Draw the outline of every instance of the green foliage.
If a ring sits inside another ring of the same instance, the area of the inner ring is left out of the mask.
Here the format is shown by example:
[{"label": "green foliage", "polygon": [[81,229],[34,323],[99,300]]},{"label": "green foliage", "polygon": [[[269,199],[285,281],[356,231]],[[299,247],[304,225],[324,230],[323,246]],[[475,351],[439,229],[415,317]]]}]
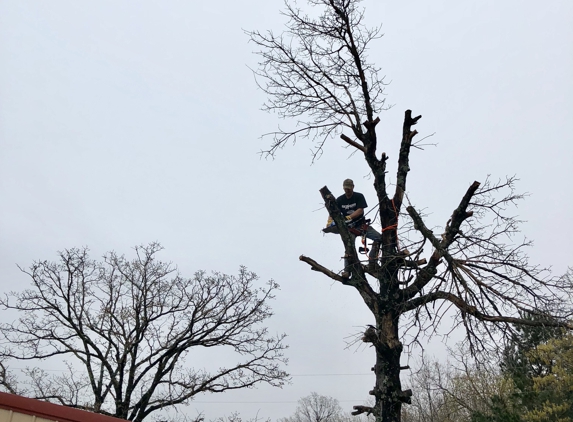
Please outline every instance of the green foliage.
[{"label": "green foliage", "polygon": [[548,315],[526,314],[522,318],[533,322],[548,323],[540,326],[521,325],[515,327],[517,332],[508,343],[503,352],[501,366],[502,376],[511,381],[513,390],[506,396],[492,395],[489,399],[489,408],[487,412],[474,412],[471,422],[571,422],[573,408],[569,403],[573,402],[573,376],[569,375],[573,369],[573,340],[571,334],[567,335],[564,329],[548,326],[553,320]]},{"label": "green foliage", "polygon": [[[517,333],[506,346],[504,351],[501,366],[503,373],[514,381],[516,388],[520,393],[523,401],[528,404],[534,399],[533,386],[533,378],[541,376],[547,373],[549,368],[538,359],[535,355],[530,353],[534,349],[552,339],[561,337],[564,333],[563,329],[546,325],[536,326],[520,325],[516,327]],[[530,321],[542,323],[549,323],[554,321],[550,316],[535,314],[523,314],[522,318]]]},{"label": "green foliage", "polygon": [[438,362],[426,362],[410,377],[410,385],[417,394],[413,398],[412,405],[404,408],[402,414],[402,422],[573,422],[573,333],[541,327],[521,326],[518,330],[518,334],[506,345],[501,366],[490,367],[469,362],[461,349],[457,355],[458,368]]},{"label": "green foliage", "polygon": [[533,393],[537,395],[537,402],[535,407],[529,409],[524,416],[524,421],[531,422],[542,422],[546,421],[565,422],[573,422],[573,335],[569,334],[558,338],[551,339],[546,344],[541,344],[528,353],[528,357],[538,362],[546,368],[547,372],[541,375],[533,377]]}]

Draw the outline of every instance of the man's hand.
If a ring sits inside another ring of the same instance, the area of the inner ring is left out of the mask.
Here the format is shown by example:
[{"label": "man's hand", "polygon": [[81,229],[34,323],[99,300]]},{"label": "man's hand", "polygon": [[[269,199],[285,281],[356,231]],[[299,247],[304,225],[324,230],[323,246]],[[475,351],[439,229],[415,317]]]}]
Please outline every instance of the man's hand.
[{"label": "man's hand", "polygon": [[365,214],[363,208],[357,208],[353,213],[347,216],[346,216],[348,220],[349,216],[352,220],[357,219]]}]

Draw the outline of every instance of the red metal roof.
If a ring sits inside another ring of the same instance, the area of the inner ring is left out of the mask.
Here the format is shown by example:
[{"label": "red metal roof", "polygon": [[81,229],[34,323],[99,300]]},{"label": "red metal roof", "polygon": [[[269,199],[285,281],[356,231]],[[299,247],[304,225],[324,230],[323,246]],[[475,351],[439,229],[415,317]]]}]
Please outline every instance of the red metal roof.
[{"label": "red metal roof", "polygon": [[117,422],[123,420],[117,418],[68,407],[56,404],[6,393],[0,392],[0,408],[20,413],[37,416],[42,418],[55,420],[61,422]]}]

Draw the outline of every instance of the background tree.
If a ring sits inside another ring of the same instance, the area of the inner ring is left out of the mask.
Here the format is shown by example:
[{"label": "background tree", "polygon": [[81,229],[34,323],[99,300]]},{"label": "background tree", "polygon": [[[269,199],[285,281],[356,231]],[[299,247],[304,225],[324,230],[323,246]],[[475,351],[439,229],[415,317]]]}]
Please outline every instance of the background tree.
[{"label": "background tree", "polygon": [[344,413],[337,400],[331,397],[320,395],[313,391],[311,394],[298,400],[298,405],[293,415],[285,418],[279,419],[279,422],[348,422],[350,415]]},{"label": "background tree", "polygon": [[355,406],[355,414],[372,413],[382,422],[400,421],[402,404],[411,402],[411,391],[402,391],[400,373],[404,334],[419,341],[421,335],[436,333],[448,310],[453,310],[453,327],[464,327],[472,352],[499,343],[499,336],[510,336],[515,323],[535,325],[535,321],[520,319],[519,312],[540,313],[539,309],[553,309],[556,325],[567,325],[570,308],[565,306],[562,291],[570,292],[570,283],[563,279],[549,277],[541,268],[530,264],[524,250],[530,242],[513,240],[518,232],[519,220],[507,210],[523,197],[514,191],[515,179],[471,183],[450,216],[444,216],[444,228],[439,229],[427,227],[424,217],[406,196],[410,154],[417,131],[411,128],[421,119],[408,109],[405,113],[394,187],[387,180],[387,154],[381,151],[376,128],[380,120],[377,115],[384,108],[383,81],[376,66],[368,61],[368,47],[380,34],[379,28],[366,28],[359,0],[308,0],[309,5],[320,9],[316,16],[310,16],[297,8],[296,3],[287,3],[284,14],[288,19],[284,33],[252,31],[249,35],[258,48],[261,59],[256,75],[260,86],[269,97],[265,109],[293,122],[271,134],[272,142],[266,154],[273,155],[289,141],[307,137],[314,142],[314,159],[319,156],[326,143],[337,135],[365,158],[365,172],[371,173],[378,202],[382,237],[380,269],[372,272],[361,264],[355,248],[355,239],[348,231],[334,197],[326,186],[320,189],[327,210],[338,226],[345,253],[350,262],[348,279],[305,256],[300,259],[332,279],[355,289],[373,315],[374,324],[365,331],[363,340],[374,345],[376,358],[373,370],[377,379],[371,393],[375,398],[375,406]]},{"label": "background tree", "polygon": [[[518,325],[515,333],[497,356],[492,354],[487,362],[474,362],[463,348],[455,349],[452,355],[456,362],[441,363],[437,361],[421,362],[419,370],[410,375],[409,384],[420,393],[413,397],[412,405],[403,410],[404,422],[478,422],[565,421],[572,417],[571,377],[572,359],[572,336],[562,329],[550,326],[530,326]],[[547,322],[547,317],[524,315],[525,319]]]},{"label": "background tree", "polygon": [[331,397],[324,396],[320,395],[313,391],[309,396],[304,397],[298,400],[298,404],[294,414],[289,417],[281,419],[282,422],[340,422],[343,412],[337,400]]},{"label": "background tree", "polygon": [[[534,379],[546,376],[552,372],[551,363],[547,362],[538,355],[537,349],[552,340],[561,338],[566,332],[562,328],[547,326],[549,317],[527,314],[521,316],[526,319],[539,322],[544,325],[536,326],[516,326],[516,332],[507,341],[502,355],[501,366],[503,375],[513,383],[513,393],[511,399],[512,404],[504,407],[512,408],[514,413],[521,415],[528,409],[532,410],[539,407],[539,405],[551,397],[551,391],[542,392],[534,390]],[[505,402],[493,396],[492,402],[502,409]]]},{"label": "background tree", "polygon": [[537,400],[537,406],[527,411],[523,419],[530,422],[554,421],[559,422],[573,422],[573,335],[569,334],[558,338],[553,338],[545,344],[538,345],[529,355],[550,369],[545,373],[534,377],[533,389],[542,400]]},{"label": "background tree", "polygon": [[[196,394],[246,388],[262,383],[281,387],[288,376],[281,366],[285,361],[283,335],[271,336],[263,324],[272,314],[269,304],[278,285],[270,280],[264,288],[255,287],[256,275],[242,267],[237,276],[215,273],[210,276],[198,271],[191,279],[182,277],[172,264],[158,261],[156,255],[162,248],[158,243],[135,247],[136,258],[131,261],[113,252],[106,254],[102,263],[89,259],[87,249],[72,249],[59,253],[59,262],[37,261],[25,273],[31,277],[33,288],[20,292],[12,292],[0,301],[5,308],[19,312],[21,317],[16,322],[0,324],[1,345],[0,360],[36,361],[52,358],[65,358],[70,372],[55,377],[38,368],[27,369],[31,388],[21,389],[13,385],[14,379],[3,374],[2,380],[7,388],[34,397],[139,422],[156,411],[190,401]],[[237,363],[211,371],[207,369],[193,369],[187,357],[193,348],[216,348],[233,351]]]},{"label": "background tree", "polygon": [[[271,422],[271,418],[263,419],[259,418],[258,413],[257,414],[254,418],[244,419],[241,416],[238,412],[234,412],[229,415],[225,416],[222,416],[209,422]],[[199,422],[203,422],[203,420],[199,420],[201,421],[196,421]]]},{"label": "background tree", "polygon": [[478,363],[470,359],[466,350],[461,347],[453,351],[452,360],[441,362],[437,360],[423,361],[418,364],[419,368],[410,375],[407,382],[417,393],[412,398],[412,405],[403,408],[403,422],[471,422],[476,413],[491,418],[491,397],[509,398],[513,391],[513,382],[501,374],[497,361],[493,360],[490,364]]},{"label": "background tree", "polygon": [[[512,385],[508,395],[492,394],[483,401],[489,406],[485,411],[475,411],[472,422],[497,421],[501,422],[514,421],[566,420],[571,417],[570,397],[571,379],[566,373],[571,370],[573,364],[569,350],[571,346],[571,334],[558,327],[547,326],[548,317],[524,314],[523,318],[537,321],[546,325],[534,326],[518,326],[515,333],[508,340],[501,356],[500,376]],[[570,271],[563,277],[570,278]]]}]

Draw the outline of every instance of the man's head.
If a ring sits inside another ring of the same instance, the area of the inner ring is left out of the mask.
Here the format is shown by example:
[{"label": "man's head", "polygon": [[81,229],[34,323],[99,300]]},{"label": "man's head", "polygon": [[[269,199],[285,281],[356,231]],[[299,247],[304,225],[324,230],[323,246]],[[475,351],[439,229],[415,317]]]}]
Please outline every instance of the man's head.
[{"label": "man's head", "polygon": [[347,197],[348,197],[352,196],[354,188],[354,184],[352,180],[350,179],[345,179],[343,183],[343,188]]}]

